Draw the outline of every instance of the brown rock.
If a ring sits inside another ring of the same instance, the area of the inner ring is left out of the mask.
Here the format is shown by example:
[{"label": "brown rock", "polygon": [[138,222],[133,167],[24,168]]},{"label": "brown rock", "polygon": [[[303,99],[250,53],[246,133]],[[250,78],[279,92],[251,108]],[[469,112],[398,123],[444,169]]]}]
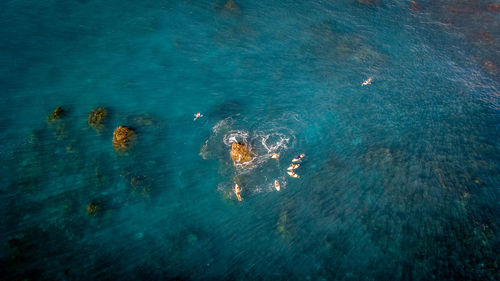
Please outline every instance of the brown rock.
[{"label": "brown rock", "polygon": [[250,150],[249,146],[242,142],[234,142],[231,149],[230,154],[231,158],[235,164],[242,164],[250,161],[253,159],[251,150]]},{"label": "brown rock", "polygon": [[120,126],[114,131],[113,136],[113,145],[116,149],[120,150],[121,149],[125,149],[129,148],[131,142],[135,137],[135,132],[131,129],[128,127],[124,126]]},{"label": "brown rock", "polygon": [[107,115],[107,110],[102,107],[98,107],[97,109],[94,109],[89,113],[88,118],[88,124],[92,127],[97,129],[101,129],[103,126],[102,122]]},{"label": "brown rock", "polygon": [[87,211],[89,215],[96,215],[96,214],[98,210],[98,205],[95,203],[91,203],[87,205]]},{"label": "brown rock", "polygon": [[57,107],[53,112],[52,114],[51,114],[47,117],[49,121],[53,121],[61,118],[64,112],[64,111],[61,107]]}]

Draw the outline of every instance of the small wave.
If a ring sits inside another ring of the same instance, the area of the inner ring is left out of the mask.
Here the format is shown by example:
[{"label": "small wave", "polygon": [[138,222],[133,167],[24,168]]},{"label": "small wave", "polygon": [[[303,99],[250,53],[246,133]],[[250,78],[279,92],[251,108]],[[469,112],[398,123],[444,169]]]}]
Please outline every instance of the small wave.
[{"label": "small wave", "polygon": [[212,131],[215,135],[219,133],[222,128],[226,128],[229,129],[229,124],[231,120],[231,117],[229,117],[224,119],[223,119],[218,122],[212,127]]}]

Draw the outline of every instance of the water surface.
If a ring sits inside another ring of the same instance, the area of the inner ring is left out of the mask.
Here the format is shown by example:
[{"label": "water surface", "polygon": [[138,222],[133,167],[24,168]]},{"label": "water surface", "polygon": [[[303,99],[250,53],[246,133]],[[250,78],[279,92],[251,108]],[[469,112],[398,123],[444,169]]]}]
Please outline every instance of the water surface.
[{"label": "water surface", "polygon": [[[1,71],[0,158],[3,162],[1,192],[0,273],[9,280],[169,280],[498,280],[499,156],[500,125],[499,104],[499,14],[485,1],[418,1],[417,6],[409,1],[238,1],[229,6],[223,1],[3,1],[0,3]],[[256,159],[247,168],[235,167],[229,156],[231,136],[252,146]],[[125,153],[117,153],[112,145],[113,130],[120,125],[131,126],[138,136],[134,146]],[[87,113],[100,105],[110,112],[102,130],[97,131],[87,125]],[[285,173],[291,159],[302,152],[306,154],[294,180]],[[47,122],[47,116],[59,105],[66,111],[60,121]],[[243,201],[239,203],[231,189],[236,181],[242,188]],[[373,84],[363,88],[360,83],[373,76]],[[88,204],[99,206],[95,214],[88,214]],[[205,116],[193,122],[192,113],[202,112]],[[280,193],[273,188],[274,179],[281,182]],[[273,151],[280,154],[279,161],[268,157]]]}]

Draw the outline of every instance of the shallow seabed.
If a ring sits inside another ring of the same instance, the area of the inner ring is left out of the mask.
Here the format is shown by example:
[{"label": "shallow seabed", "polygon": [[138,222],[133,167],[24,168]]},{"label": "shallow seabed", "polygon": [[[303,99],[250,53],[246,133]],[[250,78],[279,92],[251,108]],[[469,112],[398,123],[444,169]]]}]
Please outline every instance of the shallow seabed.
[{"label": "shallow seabed", "polygon": [[[500,103],[500,7],[491,4],[499,1],[390,1],[380,0],[298,1],[134,1],[46,1],[0,1],[0,111],[0,158],[2,162],[0,191],[0,276],[10,280],[498,280],[499,265]],[[232,138],[249,143],[256,159],[245,167],[235,167],[228,156]],[[123,124],[135,130],[137,137],[129,151],[116,152],[112,144],[113,130]],[[96,130],[87,125],[87,114],[99,105],[109,110],[102,129]],[[296,171],[300,179],[289,178],[285,171],[293,156],[305,152],[306,156]],[[46,117],[60,105],[66,114],[50,123]],[[231,189],[236,181],[242,188],[243,201],[239,203]],[[367,77],[374,77],[371,86],[360,87]],[[193,122],[192,113],[202,112],[205,116]],[[273,188],[274,179],[281,181],[281,192]],[[278,160],[268,158],[273,151],[281,154]]]}]

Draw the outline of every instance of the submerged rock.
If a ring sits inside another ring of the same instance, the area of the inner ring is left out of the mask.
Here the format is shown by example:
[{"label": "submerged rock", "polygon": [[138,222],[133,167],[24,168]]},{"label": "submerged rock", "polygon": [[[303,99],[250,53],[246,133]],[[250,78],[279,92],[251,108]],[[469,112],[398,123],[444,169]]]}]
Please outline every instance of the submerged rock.
[{"label": "submerged rock", "polygon": [[94,109],[89,113],[88,118],[88,124],[92,127],[96,129],[102,129],[103,125],[102,123],[104,119],[107,115],[107,110],[102,107],[98,107],[97,109]]},{"label": "submerged rock", "polygon": [[47,123],[52,126],[53,126],[56,137],[59,141],[66,139],[68,136],[67,123],[60,119],[64,116],[65,112],[62,108],[63,107],[57,107],[51,114],[47,116]]},{"label": "submerged rock", "polygon": [[136,116],[133,120],[133,122],[137,124],[137,126],[152,126],[154,123],[153,119],[150,115],[144,114],[142,115]]},{"label": "submerged rock", "polygon": [[250,147],[246,144],[242,142],[234,142],[233,141],[232,146],[230,153],[231,158],[235,164],[242,164],[250,161],[253,159],[252,154]]},{"label": "submerged rock", "polygon": [[285,210],[281,212],[280,217],[277,223],[277,230],[283,239],[289,239],[291,235],[287,227],[288,221],[288,212]]},{"label": "submerged rock", "polygon": [[381,167],[385,167],[388,165],[392,165],[395,159],[394,158],[393,152],[389,148],[383,147],[373,147],[368,150],[366,154],[363,155],[363,160],[365,165],[381,168]]},{"label": "submerged rock", "polygon": [[65,111],[61,108],[63,107],[57,107],[51,114],[47,116],[48,121],[54,121],[59,119],[63,116],[64,112]]},{"label": "submerged rock", "polygon": [[241,10],[239,6],[235,1],[231,0],[228,0],[224,6],[223,10],[227,12],[238,14],[241,13]]},{"label": "submerged rock", "polygon": [[120,126],[114,131],[113,136],[113,146],[118,150],[126,149],[130,147],[131,140],[132,141],[135,137],[135,132],[131,129],[128,127],[124,126]]},{"label": "submerged rock", "polygon": [[97,212],[99,208],[97,204],[93,202],[87,205],[87,211],[89,215],[96,215]]},{"label": "submerged rock", "polygon": [[149,197],[152,189],[152,185],[151,180],[150,180],[145,176],[138,176],[136,177],[132,177],[130,181],[130,184],[134,191],[139,193],[144,197]]},{"label": "submerged rock", "polygon": [[68,136],[68,132],[67,127],[65,122],[61,122],[63,123],[59,123],[55,128],[55,133],[57,140],[61,141],[62,140],[66,139]]},{"label": "submerged rock", "polygon": [[193,235],[192,233],[187,236],[187,241],[191,244],[196,243],[198,241],[198,237],[194,234]]},{"label": "submerged rock", "polygon": [[135,128],[141,128],[145,127],[158,126],[159,122],[152,114],[148,113],[143,114],[128,116],[125,120],[126,123]]},{"label": "submerged rock", "polygon": [[360,4],[368,6],[378,6],[382,3],[381,2],[380,0],[358,0],[357,2]]}]

